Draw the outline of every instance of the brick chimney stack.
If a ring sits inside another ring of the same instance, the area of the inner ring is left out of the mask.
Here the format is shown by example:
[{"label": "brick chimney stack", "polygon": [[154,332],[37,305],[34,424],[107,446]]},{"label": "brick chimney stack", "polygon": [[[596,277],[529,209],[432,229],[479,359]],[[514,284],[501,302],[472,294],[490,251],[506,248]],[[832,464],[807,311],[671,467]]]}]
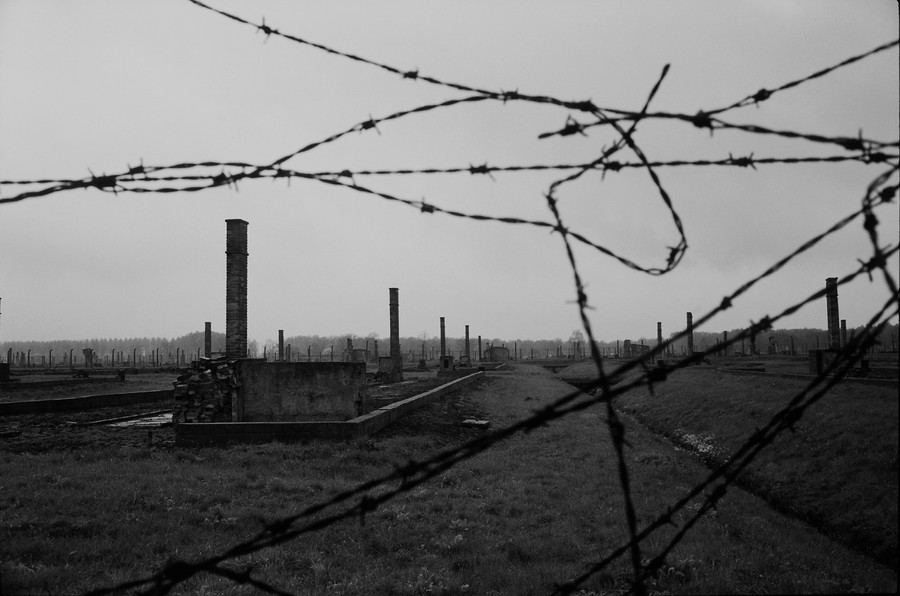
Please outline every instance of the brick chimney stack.
[{"label": "brick chimney stack", "polygon": [[248,256],[247,247],[247,232],[248,222],[240,219],[229,219],[225,221],[227,226],[226,241],[226,357],[230,359],[247,358],[247,291],[248,287],[247,260]]},{"label": "brick chimney stack", "polygon": [[829,348],[833,350],[841,350],[841,341],[840,320],[838,304],[838,292],[837,277],[826,278],[826,297],[827,319],[827,325],[829,341]]},{"label": "brick chimney stack", "polygon": [[393,382],[398,382],[403,380],[399,329],[399,305],[398,288],[389,288],[390,340],[391,376]]}]

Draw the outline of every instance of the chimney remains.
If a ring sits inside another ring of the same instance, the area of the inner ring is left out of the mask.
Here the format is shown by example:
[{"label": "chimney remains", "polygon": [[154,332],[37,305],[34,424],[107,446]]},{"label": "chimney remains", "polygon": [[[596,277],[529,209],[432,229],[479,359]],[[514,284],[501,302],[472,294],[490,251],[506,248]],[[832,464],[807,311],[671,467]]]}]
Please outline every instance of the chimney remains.
[{"label": "chimney remains", "polygon": [[240,219],[229,219],[225,221],[227,226],[226,245],[226,357],[233,360],[247,357],[247,291],[248,287],[247,278],[247,232],[248,222]]}]

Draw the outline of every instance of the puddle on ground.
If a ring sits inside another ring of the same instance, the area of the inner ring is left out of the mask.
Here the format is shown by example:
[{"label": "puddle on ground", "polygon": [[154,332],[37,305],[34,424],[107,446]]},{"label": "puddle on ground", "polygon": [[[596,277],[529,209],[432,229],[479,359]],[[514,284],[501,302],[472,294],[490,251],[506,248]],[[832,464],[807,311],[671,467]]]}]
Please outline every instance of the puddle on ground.
[{"label": "puddle on ground", "polygon": [[127,427],[152,428],[170,425],[172,422],[172,413],[169,412],[141,418],[112,423],[108,426],[117,427]]}]

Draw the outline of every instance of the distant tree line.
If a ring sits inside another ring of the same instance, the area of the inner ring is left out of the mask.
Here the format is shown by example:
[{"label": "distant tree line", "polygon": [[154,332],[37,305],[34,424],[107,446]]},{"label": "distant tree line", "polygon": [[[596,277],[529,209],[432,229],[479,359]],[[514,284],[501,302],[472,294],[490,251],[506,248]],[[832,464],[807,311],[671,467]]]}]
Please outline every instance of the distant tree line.
[{"label": "distant tree line", "polygon": [[[32,354],[32,362],[40,363],[40,357],[52,358],[54,363],[65,362],[71,350],[76,362],[83,362],[82,349],[91,348],[101,364],[116,353],[117,362],[130,363],[134,357],[139,362],[172,362],[176,359],[187,362],[204,353],[205,335],[202,330],[174,338],[152,337],[128,338],[97,338],[70,340],[0,342],[0,361],[6,361],[10,349],[14,354]],[[349,338],[354,349],[368,350],[370,359],[377,351],[380,356],[388,356],[390,352],[389,339],[370,332],[367,336],[348,334],[324,336],[295,335],[284,338],[285,350],[290,349],[292,360],[304,360],[309,356],[316,360],[331,360],[343,360]],[[481,351],[491,346],[508,347],[511,357],[525,358],[590,357],[583,333],[575,329],[566,340],[561,338],[534,340],[490,338],[481,337]],[[799,329],[777,329],[759,334],[756,339],[756,353],[767,354],[773,350],[779,354],[793,353],[802,354],[814,349],[826,349],[829,341],[827,330],[803,328]],[[420,337],[400,337],[401,352],[407,361],[423,358],[430,360],[440,355],[440,338],[423,333]],[[625,339],[633,343],[656,347],[657,338],[642,336],[595,343],[603,356],[613,356],[622,352]],[[712,350],[725,341],[725,332],[694,331],[694,350]],[[261,343],[254,340],[248,343],[248,356],[273,359],[278,352],[278,339],[267,339]],[[879,336],[878,352],[896,352],[900,346],[897,323],[886,327]],[[446,351],[457,358],[465,353],[465,337],[446,337]],[[220,332],[212,332],[212,355],[225,353],[225,334]],[[751,343],[749,339],[728,347],[728,354],[751,355]],[[687,340],[683,338],[671,344],[671,353],[676,357],[687,353]],[[479,348],[477,335],[471,335],[469,349],[470,357],[477,358]],[[863,327],[847,328],[848,338],[862,331]],[[741,328],[727,331],[728,338],[732,339],[740,333]],[[670,339],[679,333],[674,331],[663,338]]]},{"label": "distant tree line", "polygon": [[[10,350],[15,354],[31,354],[31,363],[40,364],[42,357],[53,360],[56,364],[67,362],[70,352],[75,363],[84,362],[83,349],[92,349],[97,363],[103,365],[116,354],[116,362],[132,363],[133,359],[142,363],[156,362],[157,355],[161,363],[174,362],[176,355],[185,354],[183,360],[190,361],[192,354],[202,353],[205,345],[205,331],[198,331],[174,338],[152,337],[118,338],[92,338],[69,340],[35,341],[12,341],[0,342],[0,360],[6,362]],[[211,333],[213,352],[224,351],[225,341],[224,333]]]}]

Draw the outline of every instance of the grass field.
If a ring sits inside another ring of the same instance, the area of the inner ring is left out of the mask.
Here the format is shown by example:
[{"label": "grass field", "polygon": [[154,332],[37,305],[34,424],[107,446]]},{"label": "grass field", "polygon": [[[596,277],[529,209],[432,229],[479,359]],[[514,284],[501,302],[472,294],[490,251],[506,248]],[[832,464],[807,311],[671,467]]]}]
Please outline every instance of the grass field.
[{"label": "grass field", "polygon": [[[776,507],[808,521],[825,532],[897,569],[898,491],[898,400],[896,387],[841,383],[808,411],[791,432],[784,433],[756,459],[743,476],[741,484]],[[774,376],[741,376],[724,373],[705,366],[678,371],[652,394],[648,390],[630,391],[617,403],[621,409],[681,446],[701,453],[713,467],[721,463],[805,387],[807,380]]]},{"label": "grass field", "polygon": [[[507,372],[496,372],[467,390],[417,413],[363,441],[202,449],[102,447],[32,454],[0,453],[0,565],[3,593],[75,593],[149,575],[171,559],[195,560],[219,552],[258,533],[264,521],[290,515],[366,480],[388,474],[398,466],[477,437],[484,431],[461,427],[459,421],[472,416],[489,419],[495,428],[525,417],[571,389],[543,369],[523,366]],[[254,576],[297,594],[542,594],[577,575],[627,539],[621,491],[602,409],[592,408],[515,437],[392,500],[361,519],[346,521],[289,543],[235,559],[227,565],[236,571],[251,568]],[[731,489],[716,508],[705,514],[647,583],[651,590],[682,593],[759,592],[896,592],[896,572],[848,548],[741,489]],[[627,454],[639,526],[651,522],[709,472],[700,460],[638,424],[629,425]],[[621,558],[586,582],[581,593],[617,593],[629,589],[630,563]],[[203,574],[175,588],[177,593],[253,593],[253,589]],[[664,547],[682,522],[700,506],[700,497],[641,545],[647,559]],[[627,406],[636,412],[645,407],[637,400]],[[896,434],[893,465],[896,482]]]}]

